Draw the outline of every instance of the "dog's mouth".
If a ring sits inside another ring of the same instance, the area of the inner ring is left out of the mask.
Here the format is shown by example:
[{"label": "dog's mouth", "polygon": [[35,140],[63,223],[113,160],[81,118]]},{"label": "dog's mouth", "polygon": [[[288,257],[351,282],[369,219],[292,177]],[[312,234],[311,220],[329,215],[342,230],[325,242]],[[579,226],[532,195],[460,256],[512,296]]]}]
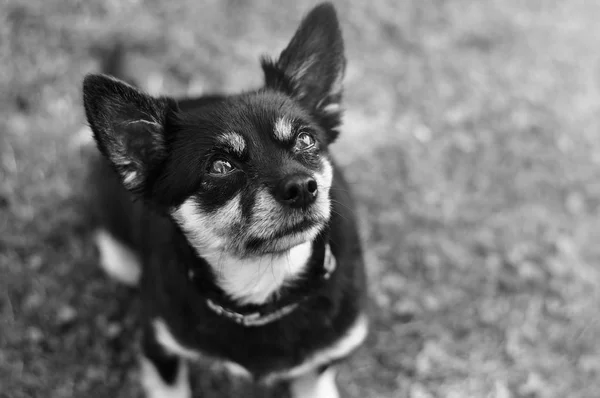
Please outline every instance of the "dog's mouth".
[{"label": "dog's mouth", "polygon": [[275,232],[272,236],[273,239],[280,239],[292,235],[298,234],[304,232],[313,227],[319,224],[316,220],[312,219],[306,219],[291,225],[280,229]]},{"label": "dog's mouth", "polygon": [[246,242],[245,247],[248,254],[259,254],[278,253],[283,252],[297,245],[310,240],[313,240],[320,231],[324,225],[324,222],[312,218],[308,218],[295,223],[275,230],[271,233],[267,235],[258,237],[250,237]]}]

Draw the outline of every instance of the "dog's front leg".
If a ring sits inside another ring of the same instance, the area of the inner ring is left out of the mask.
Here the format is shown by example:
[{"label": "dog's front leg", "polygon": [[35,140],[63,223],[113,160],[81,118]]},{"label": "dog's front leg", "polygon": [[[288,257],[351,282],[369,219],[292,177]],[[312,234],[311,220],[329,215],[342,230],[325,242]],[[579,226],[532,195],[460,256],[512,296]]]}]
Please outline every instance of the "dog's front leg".
[{"label": "dog's front leg", "polygon": [[191,391],[188,373],[188,363],[183,359],[166,352],[162,346],[157,342],[154,330],[149,328],[144,331],[142,343],[141,370],[141,382],[146,398],[191,398]]},{"label": "dog's front leg", "polygon": [[339,398],[339,394],[337,388],[335,380],[335,368],[330,366],[323,371],[315,370],[301,376],[291,381],[290,385],[292,396],[294,398]]}]

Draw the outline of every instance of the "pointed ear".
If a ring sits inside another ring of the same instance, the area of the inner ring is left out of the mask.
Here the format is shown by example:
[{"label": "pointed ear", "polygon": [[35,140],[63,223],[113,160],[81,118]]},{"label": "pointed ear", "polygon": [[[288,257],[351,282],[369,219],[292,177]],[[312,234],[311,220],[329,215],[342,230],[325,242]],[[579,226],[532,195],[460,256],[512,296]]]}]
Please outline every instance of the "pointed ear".
[{"label": "pointed ear", "polygon": [[119,80],[105,75],[87,75],[83,83],[83,94],[85,111],[87,119],[99,148],[112,164],[120,176],[122,182],[127,189],[138,193],[144,190],[150,171],[160,165],[166,157],[165,129],[169,115],[177,110],[177,105],[174,100],[166,98],[154,98]]},{"label": "pointed ear", "polygon": [[342,36],[334,7],[329,3],[324,3],[315,7],[303,20],[288,46],[283,51],[276,62],[266,59],[261,60],[266,80],[266,86],[287,92],[305,106],[314,111],[326,114],[339,114],[342,89],[342,83],[346,63]]}]

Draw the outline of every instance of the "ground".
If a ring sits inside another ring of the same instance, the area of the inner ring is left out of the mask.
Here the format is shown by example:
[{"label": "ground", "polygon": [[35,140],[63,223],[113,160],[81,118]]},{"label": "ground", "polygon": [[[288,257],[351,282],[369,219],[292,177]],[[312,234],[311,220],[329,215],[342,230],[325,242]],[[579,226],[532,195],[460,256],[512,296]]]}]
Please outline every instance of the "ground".
[{"label": "ground", "polygon": [[[338,3],[348,54],[345,127],[333,153],[345,168],[357,198],[374,306],[372,332],[366,345],[341,370],[338,379],[345,397],[434,397],[597,397],[600,389],[600,293],[598,208],[600,204],[599,71],[600,3],[587,1],[499,0],[377,0]],[[135,362],[135,293],[107,279],[99,270],[84,199],[87,152],[81,149],[77,134],[84,122],[80,84],[85,73],[99,70],[98,49],[120,36],[131,46],[133,71],[144,76],[150,88],[173,94],[236,90],[255,87],[262,81],[257,61],[261,53],[276,55],[291,36],[301,16],[314,2],[222,1],[160,1],[6,0],[0,6],[0,369],[0,397],[138,397]],[[243,384],[204,366],[195,371],[195,387],[201,397],[278,396]]]}]

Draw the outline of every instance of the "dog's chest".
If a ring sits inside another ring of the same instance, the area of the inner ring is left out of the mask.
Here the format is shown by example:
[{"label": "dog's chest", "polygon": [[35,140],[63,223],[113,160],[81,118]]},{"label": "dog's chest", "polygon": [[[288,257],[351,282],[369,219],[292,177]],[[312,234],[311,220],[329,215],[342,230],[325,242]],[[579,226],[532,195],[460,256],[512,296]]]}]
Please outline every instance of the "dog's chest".
[{"label": "dog's chest", "polygon": [[297,278],[301,277],[306,268],[312,254],[313,242],[305,242],[281,254],[257,256],[241,259],[222,254],[208,255],[207,259],[215,275],[217,284],[230,298],[241,304],[263,304],[274,294],[283,287],[294,282]]}]

